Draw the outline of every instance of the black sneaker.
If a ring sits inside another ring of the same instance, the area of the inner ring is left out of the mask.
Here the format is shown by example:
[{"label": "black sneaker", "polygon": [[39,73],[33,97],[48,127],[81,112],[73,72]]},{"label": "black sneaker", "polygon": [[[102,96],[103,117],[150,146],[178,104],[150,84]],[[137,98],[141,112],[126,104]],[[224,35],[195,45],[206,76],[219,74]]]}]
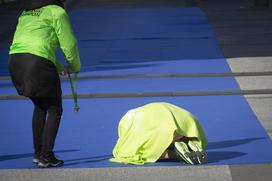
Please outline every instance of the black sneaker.
[{"label": "black sneaker", "polygon": [[40,159],[40,153],[35,153],[33,158],[32,161],[34,164],[38,164],[38,163]]},{"label": "black sneaker", "polygon": [[60,167],[64,165],[64,161],[62,160],[58,160],[55,156],[53,152],[52,152],[48,154],[40,157],[38,164],[38,167],[41,168],[56,167]]}]

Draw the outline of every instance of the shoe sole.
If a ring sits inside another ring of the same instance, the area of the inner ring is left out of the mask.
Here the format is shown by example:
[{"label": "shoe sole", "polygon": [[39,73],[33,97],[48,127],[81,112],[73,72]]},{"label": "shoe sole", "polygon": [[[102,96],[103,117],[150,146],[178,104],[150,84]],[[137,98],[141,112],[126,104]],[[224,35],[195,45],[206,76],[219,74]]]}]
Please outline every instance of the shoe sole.
[{"label": "shoe sole", "polygon": [[207,153],[201,148],[200,147],[195,141],[189,140],[188,145],[192,151],[193,150],[196,154],[197,158],[199,164],[203,164],[203,163],[207,162]]},{"label": "shoe sole", "polygon": [[182,142],[175,142],[175,144],[174,144],[176,152],[185,162],[193,165],[195,163],[191,160],[190,156],[190,152],[186,144]]},{"label": "shoe sole", "polygon": [[39,163],[39,159],[34,158],[32,161],[32,163],[37,164]]},{"label": "shoe sole", "polygon": [[191,149],[192,150],[195,152],[199,151],[199,152],[203,151],[195,141],[193,141],[189,140],[188,145]]},{"label": "shoe sole", "polygon": [[59,163],[55,164],[49,163],[43,163],[39,162],[38,164],[38,168],[43,168],[56,167],[61,167],[65,164],[63,163]]}]

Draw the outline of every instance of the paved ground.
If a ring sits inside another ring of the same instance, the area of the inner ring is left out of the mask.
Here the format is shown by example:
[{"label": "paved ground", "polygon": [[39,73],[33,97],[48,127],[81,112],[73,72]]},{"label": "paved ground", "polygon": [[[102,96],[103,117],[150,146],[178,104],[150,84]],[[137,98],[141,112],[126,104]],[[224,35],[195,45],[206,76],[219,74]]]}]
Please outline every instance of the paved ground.
[{"label": "paved ground", "polygon": [[[202,8],[208,17],[211,24],[218,38],[219,44],[233,72],[272,72],[272,23],[272,9],[260,7],[257,8],[253,6],[253,1],[245,0],[230,0],[226,1],[210,0],[199,1],[198,5]],[[272,93],[269,95],[263,95],[245,96],[252,109],[263,125],[271,138],[272,135],[272,116],[271,112],[272,108]],[[236,77],[241,89],[272,89],[272,76],[253,76],[251,77]]]},{"label": "paved ground", "polygon": [[[143,5],[147,7],[157,6],[166,7],[171,7],[191,5],[197,5],[206,13],[214,30],[217,35],[219,44],[233,72],[265,72],[272,71],[272,9],[260,7],[253,7],[253,0],[207,0],[203,1],[199,0],[152,0],[148,1],[140,0],[130,0],[124,1],[116,0],[114,5],[108,4],[109,0],[94,0],[87,4],[84,0],[75,1],[71,0],[68,9],[72,9],[78,6],[102,7],[107,6],[111,6],[133,7]],[[176,167],[148,167],[126,168],[108,168],[86,169],[74,169],[16,170],[0,170],[0,181],[17,180],[81,180],[154,180],[158,181],[173,180],[195,180],[246,181],[262,181],[271,180],[272,172],[272,164],[261,164],[259,165],[200,166]],[[245,96],[256,115],[264,126],[270,136],[272,136],[272,93],[269,95],[263,95]],[[1,41],[0,48],[10,41],[10,30],[14,29],[15,22],[14,17],[18,15],[18,11],[15,7],[7,13],[6,9],[0,8],[0,37],[6,37]],[[271,76],[254,76],[252,77],[236,77],[241,89],[272,89],[272,81]]]}]

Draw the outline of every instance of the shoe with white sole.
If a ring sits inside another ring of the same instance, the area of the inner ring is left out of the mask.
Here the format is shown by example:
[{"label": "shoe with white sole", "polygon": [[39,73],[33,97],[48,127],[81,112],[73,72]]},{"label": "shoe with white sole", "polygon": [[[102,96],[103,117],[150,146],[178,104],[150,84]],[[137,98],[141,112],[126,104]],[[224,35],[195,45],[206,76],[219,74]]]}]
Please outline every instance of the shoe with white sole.
[{"label": "shoe with white sole", "polygon": [[38,167],[41,168],[56,167],[60,167],[64,165],[64,161],[62,160],[58,160],[55,156],[53,152],[52,152],[48,154],[40,157],[38,164]]},{"label": "shoe with white sole", "polygon": [[38,163],[40,159],[40,154],[39,153],[35,153],[33,158],[32,161],[34,164],[38,164]]},{"label": "shoe with white sole", "polygon": [[176,154],[179,159],[179,160],[184,161],[189,164],[194,164],[194,154],[193,156],[189,150],[188,145],[187,147],[186,143],[182,142],[175,142],[174,145],[174,150]]},{"label": "shoe with white sole", "polygon": [[199,146],[198,142],[191,140],[189,140],[188,145],[189,149],[190,149],[195,152],[196,156],[197,156],[197,160],[199,164],[203,164],[203,163],[207,162],[208,156],[206,152]]}]

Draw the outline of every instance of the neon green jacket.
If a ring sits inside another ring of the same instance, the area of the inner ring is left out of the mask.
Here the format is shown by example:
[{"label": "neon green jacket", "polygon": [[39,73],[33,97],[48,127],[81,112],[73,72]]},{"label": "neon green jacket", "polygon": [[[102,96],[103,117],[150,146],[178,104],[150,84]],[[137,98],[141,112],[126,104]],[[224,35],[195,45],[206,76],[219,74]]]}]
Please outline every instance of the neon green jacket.
[{"label": "neon green jacket", "polygon": [[114,158],[110,159],[110,161],[128,164],[128,163],[133,164],[141,165],[147,162],[156,162],[173,141],[175,130],[180,135],[190,138],[193,138],[197,140],[196,144],[204,150],[208,143],[206,136],[196,117],[189,112],[181,108],[171,104],[162,102],[163,103],[151,103],[135,109],[129,110],[119,122],[118,133],[119,138],[113,150],[113,154]]},{"label": "neon green jacket", "polygon": [[79,72],[81,67],[79,55],[77,47],[77,43],[72,30],[69,20],[68,16],[64,9],[56,5],[48,5],[37,9],[27,11],[23,11],[19,18],[14,37],[12,44],[10,48],[10,54],[21,53],[30,53],[47,59],[53,62],[60,73],[63,69],[63,65],[59,64],[56,58],[55,53],[57,48],[60,47],[62,50],[70,67],[76,72]]}]

